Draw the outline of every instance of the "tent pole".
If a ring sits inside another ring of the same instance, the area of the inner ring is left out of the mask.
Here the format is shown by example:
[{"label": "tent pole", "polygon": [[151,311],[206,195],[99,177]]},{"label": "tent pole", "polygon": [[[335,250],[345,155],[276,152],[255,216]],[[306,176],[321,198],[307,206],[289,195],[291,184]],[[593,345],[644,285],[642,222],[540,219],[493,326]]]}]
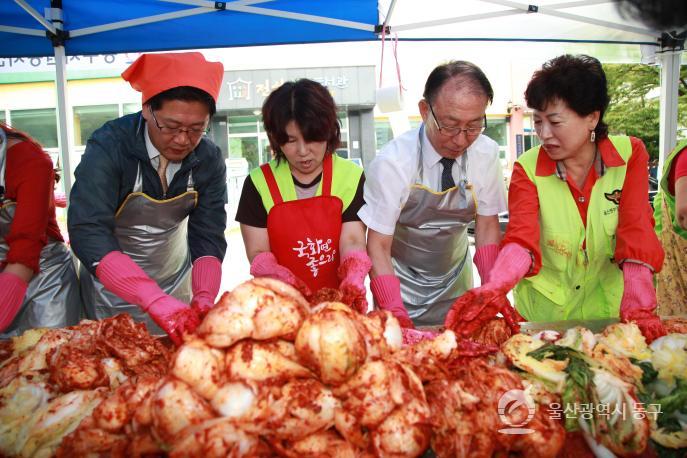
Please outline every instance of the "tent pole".
[{"label": "tent pole", "polygon": [[664,49],[660,54],[661,69],[660,118],[659,153],[659,161],[658,170],[659,176],[663,168],[664,160],[676,145],[677,129],[678,99],[678,85],[680,74],[680,64],[682,49],[678,48]]},{"label": "tent pole", "polygon": [[47,21],[30,5],[24,0],[14,0],[16,4],[17,4],[44,27],[47,30],[53,33],[56,33],[56,27],[52,24]]},{"label": "tent pole", "polygon": [[62,161],[62,178],[64,181],[65,194],[69,195],[72,184],[71,149],[72,140],[71,129],[67,122],[68,118],[68,108],[66,62],[66,58],[64,46],[54,46],[56,73],[57,107],[59,145]]},{"label": "tent pole", "polygon": [[[62,177],[64,181],[65,194],[69,195],[72,184],[71,149],[73,134],[68,115],[69,109],[67,90],[67,82],[66,55],[64,45],[59,43],[54,44],[55,65],[56,73],[55,78],[57,97],[58,144],[62,161],[63,170]],[[63,30],[62,13],[62,9],[61,0],[51,0],[50,18],[58,31]]]},{"label": "tent pole", "polygon": [[385,28],[389,23],[391,19],[396,2],[396,0],[391,0],[391,2],[384,18],[384,22],[383,24]]}]

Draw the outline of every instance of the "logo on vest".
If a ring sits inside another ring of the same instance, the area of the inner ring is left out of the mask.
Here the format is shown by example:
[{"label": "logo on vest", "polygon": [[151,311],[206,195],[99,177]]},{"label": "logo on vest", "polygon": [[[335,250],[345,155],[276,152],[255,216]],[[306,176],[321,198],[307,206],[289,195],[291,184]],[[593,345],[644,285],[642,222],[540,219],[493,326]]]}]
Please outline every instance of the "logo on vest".
[{"label": "logo on vest", "polygon": [[301,239],[297,242],[299,246],[291,249],[298,253],[298,258],[304,258],[307,260],[306,265],[310,270],[314,278],[317,277],[319,272],[319,266],[336,261],[335,260],[336,251],[332,246],[332,240],[314,239],[306,238],[305,244]]},{"label": "logo on vest", "polygon": [[572,256],[572,251],[565,242],[560,241],[552,239],[548,239],[545,243],[547,247],[559,255],[569,258],[573,257]]},{"label": "logo on vest", "polygon": [[610,193],[604,193],[605,198],[610,201],[616,204],[617,205],[619,205],[620,199],[621,199],[622,189],[618,189],[614,190]]}]

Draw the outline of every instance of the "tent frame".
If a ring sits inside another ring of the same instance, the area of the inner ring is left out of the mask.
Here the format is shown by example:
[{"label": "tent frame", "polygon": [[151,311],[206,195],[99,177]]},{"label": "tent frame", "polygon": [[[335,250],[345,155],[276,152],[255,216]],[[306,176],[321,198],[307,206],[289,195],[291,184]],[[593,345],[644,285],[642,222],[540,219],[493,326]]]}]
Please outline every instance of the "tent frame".
[{"label": "tent frame", "polygon": [[557,3],[546,7],[510,0],[480,0],[486,3],[503,6],[505,9],[494,12],[397,25],[391,23],[397,0],[391,0],[382,24],[376,25],[300,13],[287,12],[253,5],[266,3],[271,0],[236,0],[227,2],[203,0],[158,0],[162,2],[187,5],[193,7],[180,11],[72,30],[63,30],[62,0],[51,0],[46,19],[24,0],[13,0],[46,30],[6,26],[0,26],[0,31],[35,36],[48,36],[53,42],[56,71],[58,133],[64,173],[65,189],[68,194],[72,186],[71,151],[73,128],[68,122],[68,103],[65,41],[71,38],[202,14],[209,14],[226,10],[322,24],[371,32],[383,37],[388,33],[501,17],[526,14],[541,14],[647,36],[648,44],[656,46],[661,69],[660,122],[660,171],[664,159],[675,146],[677,132],[678,88],[681,54],[684,49],[685,33],[676,36],[665,34],[658,40],[656,31],[630,25],[614,23],[562,11],[566,9],[606,3],[610,0],[576,0]]}]

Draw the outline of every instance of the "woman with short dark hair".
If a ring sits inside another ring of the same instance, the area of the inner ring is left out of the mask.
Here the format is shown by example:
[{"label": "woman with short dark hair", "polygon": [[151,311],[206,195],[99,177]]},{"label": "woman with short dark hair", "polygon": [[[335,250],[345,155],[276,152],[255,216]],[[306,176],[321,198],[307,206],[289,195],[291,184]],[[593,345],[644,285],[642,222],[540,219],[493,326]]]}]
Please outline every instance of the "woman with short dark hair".
[{"label": "woman with short dark hair", "polygon": [[[515,286],[516,309],[528,321],[552,321],[574,319],[598,319],[620,317],[624,322],[635,321],[649,342],[666,333],[656,313],[656,295],[651,278],[662,266],[664,253],[653,229],[653,221],[648,198],[648,153],[640,139],[624,136],[609,136],[603,117],[609,103],[605,73],[598,59],[584,55],[562,55],[547,62],[532,76],[525,93],[527,103],[533,110],[535,129],[542,144],[524,153],[515,163],[509,193],[510,221],[488,284],[470,292],[462,301],[502,297]],[[460,303],[455,306],[454,320],[460,320]]]},{"label": "woman with short dark hair", "polygon": [[365,279],[371,266],[365,247],[365,227],[356,214],[363,203],[362,192],[364,179],[362,169],[350,161],[341,158],[335,152],[340,143],[340,128],[334,99],[324,86],[307,78],[284,84],[271,93],[263,104],[262,113],[264,124],[275,159],[253,170],[245,181],[236,217],[239,221],[252,275],[276,278],[297,287],[307,296],[323,288],[339,288],[344,295],[342,300],[364,314],[367,310]]}]

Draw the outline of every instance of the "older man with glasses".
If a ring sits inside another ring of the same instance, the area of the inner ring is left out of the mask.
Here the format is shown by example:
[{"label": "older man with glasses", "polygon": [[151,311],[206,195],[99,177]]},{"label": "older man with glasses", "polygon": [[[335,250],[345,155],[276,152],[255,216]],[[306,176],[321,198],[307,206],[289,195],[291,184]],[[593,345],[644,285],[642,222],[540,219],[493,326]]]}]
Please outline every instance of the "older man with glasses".
[{"label": "older man with glasses", "polygon": [[486,107],[493,99],[493,90],[485,74],[474,64],[463,61],[454,61],[434,68],[426,82],[423,98],[418,105],[424,124],[388,142],[367,168],[364,195],[365,204],[359,212],[360,219],[369,227],[367,247],[372,262],[371,287],[377,306],[393,313],[404,327],[443,324],[446,313],[455,299],[473,286],[471,262],[468,246],[467,225],[475,220],[475,263],[484,283],[496,258],[501,236],[497,214],[507,209],[504,182],[496,142],[481,134],[486,127]]},{"label": "older man with glasses", "polygon": [[73,250],[81,262],[81,291],[88,318],[98,319],[124,312],[145,323],[151,333],[166,332],[175,343],[180,343],[184,332],[193,331],[204,314],[214,305],[221,281],[221,262],[226,252],[226,171],[222,153],[204,134],[215,111],[224,71],[221,63],[208,61],[199,53],[142,54],[121,76],[142,94],[143,111],[108,122],[93,134],[75,174],[76,178],[70,198],[68,225]]}]

